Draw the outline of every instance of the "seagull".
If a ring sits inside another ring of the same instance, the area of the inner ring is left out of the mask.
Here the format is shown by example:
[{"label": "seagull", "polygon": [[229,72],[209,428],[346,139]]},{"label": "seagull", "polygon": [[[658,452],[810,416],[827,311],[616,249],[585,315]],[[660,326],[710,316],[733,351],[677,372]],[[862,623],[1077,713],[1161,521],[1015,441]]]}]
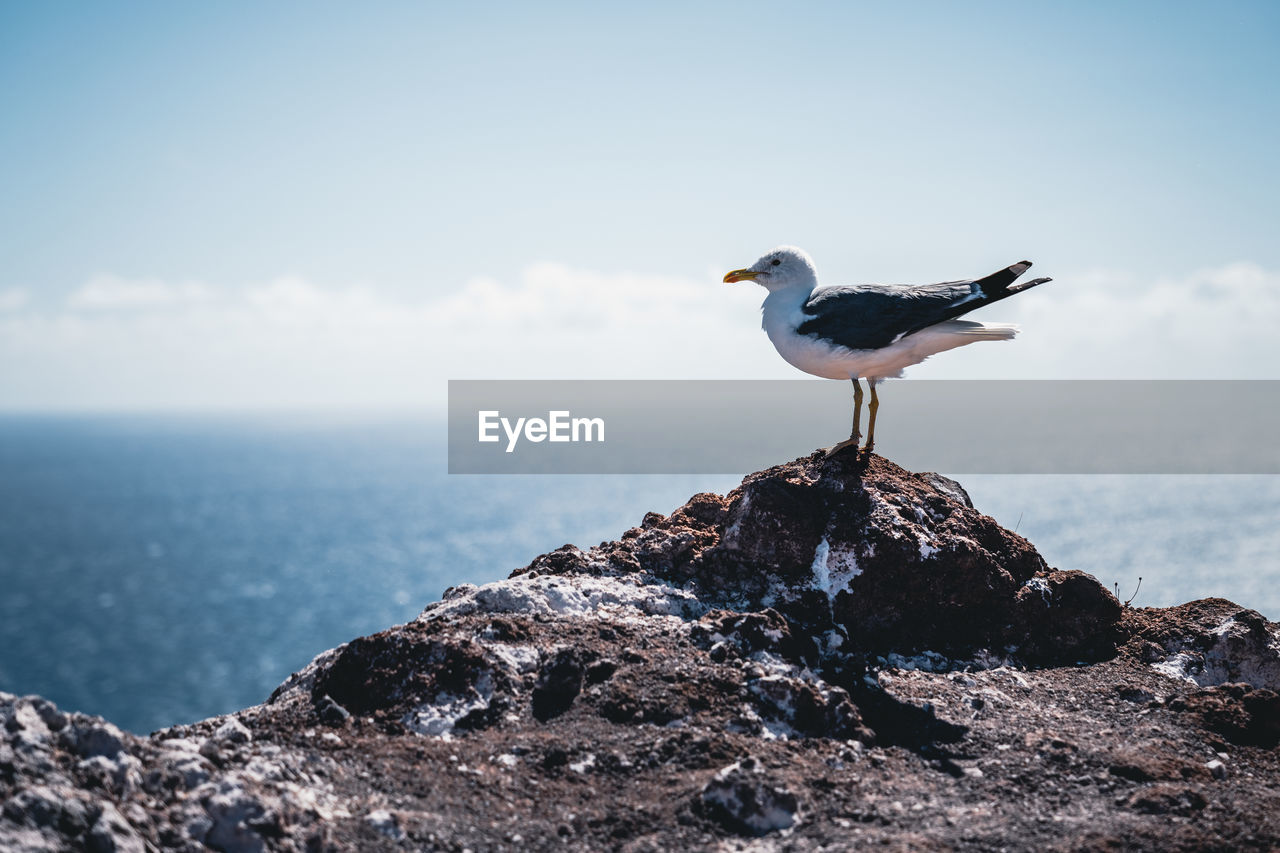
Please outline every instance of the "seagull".
[{"label": "seagull", "polygon": [[750,267],[731,271],[722,278],[725,284],[751,280],[770,291],[762,305],[762,327],[783,359],[802,371],[828,379],[853,380],[854,408],[851,437],[827,450],[828,457],[859,443],[863,391],[858,379],[866,379],[870,392],[868,432],[863,450],[870,453],[874,446],[875,421],[879,403],[875,386],[883,379],[900,377],[906,367],[922,362],[931,355],[980,341],[1013,339],[1018,326],[955,319],[978,308],[1052,280],[1048,277],[1014,283],[1033,264],[1023,260],[982,278],[923,285],[864,285],[818,287],[815,265],[807,253],[793,246],[781,246],[765,254]]}]

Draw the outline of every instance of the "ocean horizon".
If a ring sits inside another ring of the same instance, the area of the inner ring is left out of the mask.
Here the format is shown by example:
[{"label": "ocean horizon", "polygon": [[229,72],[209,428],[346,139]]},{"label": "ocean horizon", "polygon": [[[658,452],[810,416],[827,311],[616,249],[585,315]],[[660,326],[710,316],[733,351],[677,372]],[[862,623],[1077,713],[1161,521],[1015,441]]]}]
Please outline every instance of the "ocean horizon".
[{"label": "ocean horizon", "polygon": [[[443,419],[402,416],[130,414],[0,416],[0,691],[42,694],[66,709],[98,714],[139,734],[261,703],[276,685],[325,649],[413,618],[452,584],[497,581],[547,551],[569,542],[584,548],[616,537],[650,511],[669,513],[697,491],[728,491],[742,475],[646,475],[448,476]],[[1207,596],[1225,597],[1274,619],[1280,615],[1277,510],[1280,506],[1280,478],[1266,476],[968,475],[959,478],[978,509],[1030,539],[1052,566],[1088,571],[1126,600],[1139,585],[1133,606],[1165,606]]]}]

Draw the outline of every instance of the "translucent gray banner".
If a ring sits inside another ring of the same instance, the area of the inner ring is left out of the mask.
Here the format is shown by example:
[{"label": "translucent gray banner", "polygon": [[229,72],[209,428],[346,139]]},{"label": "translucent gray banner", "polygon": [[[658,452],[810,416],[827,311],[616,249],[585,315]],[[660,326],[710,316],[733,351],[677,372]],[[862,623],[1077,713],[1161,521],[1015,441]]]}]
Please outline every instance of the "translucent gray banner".
[{"label": "translucent gray banner", "polygon": [[[1280,381],[901,381],[881,383],[875,451],[911,470],[1003,474],[1237,474],[1280,473]],[[838,443],[849,436],[853,397],[851,383],[809,380],[751,381],[491,381],[449,381],[448,437],[449,471],[454,474],[747,473]]]}]

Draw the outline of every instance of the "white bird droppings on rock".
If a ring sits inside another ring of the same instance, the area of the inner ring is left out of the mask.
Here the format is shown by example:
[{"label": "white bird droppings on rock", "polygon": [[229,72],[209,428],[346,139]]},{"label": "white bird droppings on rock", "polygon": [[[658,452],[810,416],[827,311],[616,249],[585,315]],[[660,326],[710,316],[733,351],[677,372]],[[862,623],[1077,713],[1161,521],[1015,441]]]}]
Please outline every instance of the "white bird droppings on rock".
[{"label": "white bird droppings on rock", "polygon": [[536,614],[547,616],[602,618],[630,613],[651,616],[672,616],[684,619],[697,619],[709,609],[694,593],[665,584],[648,582],[637,575],[604,577],[573,575],[569,576],[521,576],[476,587],[468,584],[452,589],[445,599],[427,608],[417,619],[424,621],[467,615],[478,612]]}]

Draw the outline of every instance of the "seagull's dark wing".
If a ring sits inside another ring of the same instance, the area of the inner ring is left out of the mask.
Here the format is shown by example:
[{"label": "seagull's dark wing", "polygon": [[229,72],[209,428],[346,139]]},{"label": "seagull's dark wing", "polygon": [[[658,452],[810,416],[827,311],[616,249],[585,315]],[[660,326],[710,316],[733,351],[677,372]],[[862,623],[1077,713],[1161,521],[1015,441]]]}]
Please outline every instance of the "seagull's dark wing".
[{"label": "seagull's dark wing", "polygon": [[914,287],[883,285],[862,285],[830,288],[819,291],[803,307],[803,313],[811,316],[796,329],[801,335],[812,335],[851,349],[873,349],[887,346],[899,338],[957,315],[977,299],[969,282]]},{"label": "seagull's dark wing", "polygon": [[900,338],[941,322],[960,316],[978,308],[1050,280],[1043,278],[1015,285],[1015,280],[1032,264],[1023,261],[980,279],[915,286],[893,285],[862,285],[827,288],[815,293],[801,309],[808,318],[796,330],[801,334],[812,335],[851,349],[872,349],[887,346]]}]

